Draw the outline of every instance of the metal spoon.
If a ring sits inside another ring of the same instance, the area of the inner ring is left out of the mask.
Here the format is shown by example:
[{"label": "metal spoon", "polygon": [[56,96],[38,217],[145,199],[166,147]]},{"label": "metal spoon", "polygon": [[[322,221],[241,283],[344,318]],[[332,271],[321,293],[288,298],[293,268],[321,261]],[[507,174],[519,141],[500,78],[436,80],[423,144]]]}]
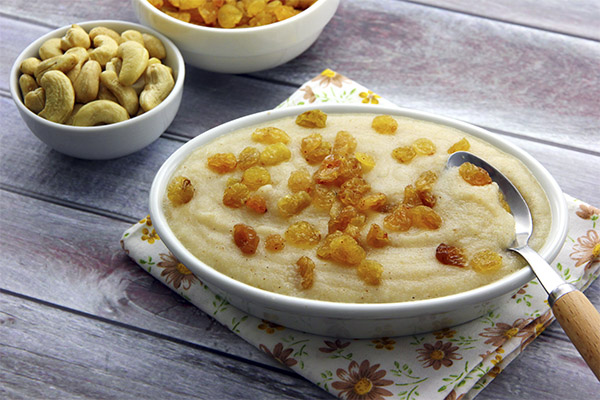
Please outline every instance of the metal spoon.
[{"label": "metal spoon", "polygon": [[451,153],[447,161],[446,167],[458,167],[464,163],[469,162],[486,170],[491,178],[500,188],[515,220],[516,237],[509,250],[515,251],[527,261],[543,287],[549,295],[548,301],[556,318],[566,333],[596,376],[600,381],[600,315],[584,294],[572,285],[565,282],[547,262],[536,251],[529,247],[528,243],[533,227],[531,215],[528,205],[514,185],[498,170],[482,159],[468,152],[460,152]]}]

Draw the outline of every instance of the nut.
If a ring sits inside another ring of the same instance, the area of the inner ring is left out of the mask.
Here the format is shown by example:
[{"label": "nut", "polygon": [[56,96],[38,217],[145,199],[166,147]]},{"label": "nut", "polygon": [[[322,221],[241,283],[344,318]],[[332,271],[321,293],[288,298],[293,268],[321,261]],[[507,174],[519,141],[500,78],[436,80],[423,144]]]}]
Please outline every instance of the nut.
[{"label": "nut", "polygon": [[127,30],[121,33],[121,35],[122,43],[126,41],[135,41],[139,43],[143,46],[144,46],[144,40],[141,33],[139,31],[135,30]]},{"label": "nut", "polygon": [[89,60],[83,66],[78,76],[73,85],[74,87],[76,97],[76,101],[80,103],[87,103],[97,98],[98,94],[100,79],[100,75],[102,71],[100,64],[97,61]]},{"label": "nut", "polygon": [[168,95],[174,86],[174,80],[169,68],[161,64],[152,64],[147,69],[145,78],[147,83],[140,95],[139,100],[140,106],[146,111],[148,111],[160,104]]},{"label": "nut", "polygon": [[45,60],[40,63],[35,70],[34,75],[38,83],[41,83],[41,79],[45,73],[53,70],[57,70],[65,73],[69,71],[76,65],[78,60],[77,56],[72,53],[68,54],[65,54],[53,57]]},{"label": "nut", "polygon": [[73,110],[70,115],[68,119],[64,122],[64,124],[69,125],[73,125],[73,123],[74,117],[83,105],[84,104],[75,103]]},{"label": "nut", "polygon": [[45,93],[44,88],[38,86],[38,88],[26,94],[24,98],[24,103],[27,108],[33,112],[37,114],[44,109],[45,103]]},{"label": "nut", "polygon": [[27,74],[24,74],[19,77],[19,87],[20,87],[23,98],[30,92],[38,88],[38,84],[32,76]]},{"label": "nut", "polygon": [[83,65],[89,58],[88,52],[82,47],[73,47],[66,51],[65,54],[74,54],[77,58],[77,62],[73,68],[69,71],[68,71],[67,75],[72,82],[74,82],[79,74]]},{"label": "nut", "polygon": [[40,47],[38,51],[39,57],[40,55],[41,60],[45,60],[54,57],[59,56],[63,54],[61,47],[61,38],[51,38],[44,42]]},{"label": "nut", "polygon": [[34,75],[36,67],[41,63],[41,60],[35,57],[29,57],[24,60],[21,64],[20,69],[21,73],[30,75]]},{"label": "nut", "polygon": [[106,64],[105,69],[105,70],[114,72],[118,75],[121,69],[122,64],[122,60],[118,57],[114,57]]},{"label": "nut", "polygon": [[98,100],[107,100],[112,101],[118,104],[118,100],[110,90],[108,89],[100,82],[98,94]]},{"label": "nut", "polygon": [[162,59],[166,58],[166,50],[161,40],[153,35],[147,33],[143,33],[142,35],[144,47],[148,50],[150,58],[154,57],[162,60]]},{"label": "nut", "polygon": [[107,35],[97,35],[93,40],[95,48],[91,51],[89,55],[90,59],[94,60],[99,62],[103,68],[111,59],[117,55],[117,50],[119,46],[116,41]]},{"label": "nut", "polygon": [[105,35],[110,37],[118,44],[120,44],[122,40],[121,36],[115,31],[109,28],[101,26],[90,29],[89,36],[92,41],[99,35]]},{"label": "nut", "polygon": [[61,49],[64,51],[74,47],[81,47],[85,49],[89,48],[91,44],[89,36],[85,30],[81,27],[75,24],[73,24],[67,31],[61,39]]},{"label": "nut", "polygon": [[149,58],[149,53],[142,45],[134,41],[127,41],[118,46],[118,56],[123,60],[121,69],[119,73],[119,80],[124,86],[129,86],[136,82],[146,69]]},{"label": "nut", "polygon": [[[103,85],[118,99],[118,103],[124,107],[130,115],[135,115],[139,107],[137,92],[130,86],[126,86],[121,83],[115,72],[111,71],[105,71],[101,73],[100,78]],[[125,42],[128,43],[138,43],[134,42]]]},{"label": "nut", "polygon": [[48,120],[59,123],[65,122],[70,115],[73,109],[75,100],[75,95],[72,83],[64,73],[58,70],[52,70],[47,72],[41,77],[40,82],[41,87],[45,89],[46,99],[44,109],[38,115]]},{"label": "nut", "polygon": [[129,116],[127,110],[117,103],[107,100],[95,100],[81,107],[77,113],[73,116],[73,126],[93,126],[103,124],[110,124],[123,121],[129,119]]}]

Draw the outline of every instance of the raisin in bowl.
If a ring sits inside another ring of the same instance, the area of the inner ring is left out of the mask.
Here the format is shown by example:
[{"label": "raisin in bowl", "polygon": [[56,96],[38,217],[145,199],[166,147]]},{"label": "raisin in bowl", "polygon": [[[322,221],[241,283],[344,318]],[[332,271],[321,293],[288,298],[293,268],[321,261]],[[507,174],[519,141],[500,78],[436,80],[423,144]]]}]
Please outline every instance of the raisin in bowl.
[{"label": "raisin in bowl", "polygon": [[487,159],[502,170],[522,189],[534,216],[534,244],[545,259],[552,261],[565,240],[567,216],[565,199],[553,178],[536,160],[502,138],[472,125],[419,111],[363,105],[324,105],[267,111],[234,120],[206,132],[181,147],[164,163],[153,181],[150,196],[150,211],[156,230],[170,251],[212,290],[246,313],[288,327],[321,335],[355,338],[408,335],[460,324],[492,311],[534,276],[519,257],[505,250],[514,235],[514,221],[496,185],[472,167],[445,169],[445,161],[451,152],[466,149]]}]

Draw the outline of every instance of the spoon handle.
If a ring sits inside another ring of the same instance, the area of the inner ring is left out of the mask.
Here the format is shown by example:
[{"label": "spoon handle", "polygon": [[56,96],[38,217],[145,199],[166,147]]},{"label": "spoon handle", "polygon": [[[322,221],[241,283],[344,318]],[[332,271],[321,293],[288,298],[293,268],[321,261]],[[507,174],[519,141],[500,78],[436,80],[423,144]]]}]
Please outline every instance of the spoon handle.
[{"label": "spoon handle", "polygon": [[563,329],[600,382],[600,315],[593,305],[582,292],[578,290],[573,290],[559,297],[554,303],[552,307],[553,313]]}]

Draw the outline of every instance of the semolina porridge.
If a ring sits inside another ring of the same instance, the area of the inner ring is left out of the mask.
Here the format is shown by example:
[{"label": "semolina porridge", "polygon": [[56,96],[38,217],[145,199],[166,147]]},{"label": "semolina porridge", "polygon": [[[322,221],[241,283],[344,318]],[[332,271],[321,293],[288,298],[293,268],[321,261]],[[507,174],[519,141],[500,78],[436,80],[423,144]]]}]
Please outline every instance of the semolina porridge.
[{"label": "semolina porridge", "polygon": [[547,237],[551,223],[548,200],[538,182],[519,160],[472,136],[450,127],[409,118],[369,114],[326,114],[315,110],[295,117],[289,117],[229,133],[199,148],[183,162],[172,176],[163,204],[169,226],[184,246],[206,264],[235,279],[258,288],[285,295],[328,301],[355,303],[387,303],[435,298],[470,290],[495,281],[525,266],[518,255],[505,250],[514,240],[514,220],[497,186],[484,171],[470,164],[456,168],[444,169],[450,152],[465,150],[477,154],[502,171],[520,190],[531,209],[535,230],[529,244],[539,250]]}]

